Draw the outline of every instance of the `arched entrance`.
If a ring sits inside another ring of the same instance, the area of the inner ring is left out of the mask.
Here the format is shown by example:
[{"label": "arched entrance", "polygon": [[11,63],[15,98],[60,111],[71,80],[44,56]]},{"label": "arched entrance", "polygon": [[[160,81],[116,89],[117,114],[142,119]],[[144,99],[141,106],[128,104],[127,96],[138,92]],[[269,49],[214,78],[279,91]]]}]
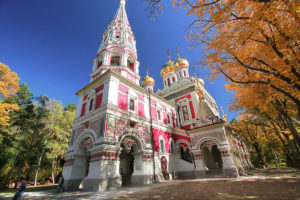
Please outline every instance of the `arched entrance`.
[{"label": "arched entrance", "polygon": [[205,166],[206,172],[222,172],[223,164],[221,154],[218,148],[218,145],[212,141],[206,141],[201,145],[201,149],[204,160],[204,164]]},{"label": "arched entrance", "polygon": [[76,185],[73,186],[75,190],[76,189],[82,189],[83,187],[83,183],[85,178],[88,176],[90,167],[90,162],[91,158],[89,150],[93,147],[93,142],[91,138],[89,137],[85,137],[87,138],[82,139],[78,145],[76,151],[74,158],[74,167],[73,167],[71,179],[73,179]]},{"label": "arched entrance", "polygon": [[167,158],[164,156],[162,156],[161,159],[161,169],[163,176],[165,180],[169,180],[169,175],[167,167]]},{"label": "arched entrance", "polygon": [[125,136],[127,137],[123,138],[120,144],[121,149],[120,158],[120,166],[119,168],[122,181],[122,186],[128,186],[132,184],[132,176],[135,170],[135,162],[140,158],[138,157],[142,155],[138,153],[141,152],[141,148],[140,144],[136,138],[129,136]]}]

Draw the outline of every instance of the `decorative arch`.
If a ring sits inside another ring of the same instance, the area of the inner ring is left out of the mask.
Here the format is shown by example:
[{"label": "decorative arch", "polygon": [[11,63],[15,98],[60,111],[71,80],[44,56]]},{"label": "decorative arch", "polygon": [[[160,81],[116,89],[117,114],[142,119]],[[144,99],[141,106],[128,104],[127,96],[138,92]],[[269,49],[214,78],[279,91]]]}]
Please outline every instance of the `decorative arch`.
[{"label": "decorative arch", "polygon": [[76,152],[78,148],[78,147],[83,140],[90,138],[90,139],[92,143],[92,147],[90,148],[93,148],[96,140],[96,135],[94,130],[88,129],[87,130],[83,132],[80,136],[81,137],[76,138],[76,142],[74,146],[74,151]]},{"label": "decorative arch", "polygon": [[221,142],[217,139],[213,137],[205,137],[201,139],[198,141],[198,142],[196,146],[197,146],[197,148],[201,150],[202,146],[205,142],[211,141],[216,145],[218,146],[216,147],[220,147],[221,146]]},{"label": "decorative arch", "polygon": [[125,51],[125,49],[124,48],[119,46],[113,45],[114,46],[110,46],[106,49],[111,52],[115,50],[117,50],[121,52],[119,53],[124,53]]},{"label": "decorative arch", "polygon": [[137,60],[137,58],[136,54],[129,49],[130,48],[125,48],[125,52],[126,50],[130,56],[131,55],[134,59],[135,60]]},{"label": "decorative arch", "polygon": [[179,140],[177,140],[176,143],[176,147],[182,146],[184,149],[188,148],[191,152],[191,147],[189,142],[185,140],[181,139]]},{"label": "decorative arch", "polygon": [[144,138],[143,138],[141,133],[140,135],[138,131],[133,129],[134,128],[128,128],[124,130],[123,130],[118,133],[118,139],[117,137],[118,141],[117,142],[119,147],[121,146],[122,140],[126,137],[131,137],[135,139],[141,148],[141,150],[144,150],[145,148],[146,142]]}]

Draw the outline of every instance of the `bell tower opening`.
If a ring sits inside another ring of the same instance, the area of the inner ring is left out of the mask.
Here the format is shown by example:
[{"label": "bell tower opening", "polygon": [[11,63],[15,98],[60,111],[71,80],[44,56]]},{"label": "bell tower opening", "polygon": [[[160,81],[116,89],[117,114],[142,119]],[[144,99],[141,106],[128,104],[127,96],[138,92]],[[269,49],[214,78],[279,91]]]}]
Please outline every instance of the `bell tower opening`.
[{"label": "bell tower opening", "polygon": [[120,66],[121,62],[121,58],[119,54],[114,54],[113,56],[112,54],[111,61],[111,66]]}]

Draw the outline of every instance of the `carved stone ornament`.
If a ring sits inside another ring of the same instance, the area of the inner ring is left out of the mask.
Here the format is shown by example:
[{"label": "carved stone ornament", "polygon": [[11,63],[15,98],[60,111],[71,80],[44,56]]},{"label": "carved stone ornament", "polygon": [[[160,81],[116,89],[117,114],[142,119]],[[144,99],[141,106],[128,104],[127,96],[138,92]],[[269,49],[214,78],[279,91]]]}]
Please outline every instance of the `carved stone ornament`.
[{"label": "carved stone ornament", "polygon": [[87,149],[88,149],[92,148],[93,144],[92,139],[90,137],[86,138],[83,142],[83,146]]}]

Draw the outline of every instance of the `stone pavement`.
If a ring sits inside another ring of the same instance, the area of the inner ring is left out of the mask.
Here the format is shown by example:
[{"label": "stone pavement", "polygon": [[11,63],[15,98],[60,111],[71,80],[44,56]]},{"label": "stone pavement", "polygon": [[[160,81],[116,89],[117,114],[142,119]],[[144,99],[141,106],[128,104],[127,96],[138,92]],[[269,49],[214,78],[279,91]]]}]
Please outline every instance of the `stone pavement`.
[{"label": "stone pavement", "polygon": [[[70,199],[87,200],[109,199],[118,200],[159,199],[175,200],[179,199],[186,200],[222,200],[226,199],[231,200],[245,200],[249,199],[276,200],[300,200],[300,171],[279,171],[266,169],[254,171],[251,176],[235,178],[230,179],[226,178],[201,179],[193,180],[181,180],[135,187],[123,188],[119,190],[102,192],[91,192],[79,191],[71,193],[67,192],[58,194],[53,190],[51,190],[40,192],[27,192],[23,199],[29,199],[33,200],[42,199],[49,199],[72,200]],[[9,196],[2,196],[0,199],[11,200],[11,195]]]},{"label": "stone pavement", "polygon": [[[115,197],[125,195],[129,195],[138,192],[142,192],[151,189],[153,189],[174,184],[176,182],[167,182],[163,183],[159,183],[133,187],[122,187],[121,189],[117,190],[101,192],[75,191],[77,192],[66,192],[56,193],[56,190],[48,190],[36,192],[25,192],[23,198],[22,196],[22,200],[41,200],[39,199],[48,200],[94,200],[109,199]],[[14,195],[2,195],[4,196],[0,196],[0,200],[11,200],[13,196]]]}]

